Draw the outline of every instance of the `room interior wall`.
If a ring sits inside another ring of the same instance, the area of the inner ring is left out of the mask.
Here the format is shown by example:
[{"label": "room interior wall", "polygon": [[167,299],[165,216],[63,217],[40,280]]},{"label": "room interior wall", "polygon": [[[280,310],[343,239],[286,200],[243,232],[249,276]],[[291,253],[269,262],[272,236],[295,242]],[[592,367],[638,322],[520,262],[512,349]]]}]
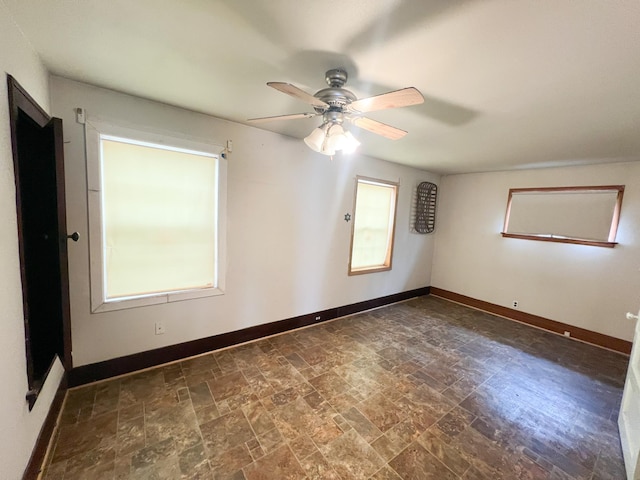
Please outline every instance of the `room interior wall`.
[{"label": "room interior wall", "polygon": [[[624,317],[627,311],[636,312],[640,305],[640,161],[585,166],[443,176],[441,181],[431,286],[436,287],[502,306],[513,308],[513,301],[518,300],[518,310],[629,341],[633,339],[633,324]],[[501,237],[509,188],[602,185],[626,185],[615,248],[609,248],[508,238]]]},{"label": "room interior wall", "polygon": [[[51,77],[52,112],[64,120],[67,209],[68,229],[80,232],[81,240],[69,248],[72,332],[74,366],[79,366],[349,304],[428,286],[431,272],[434,236],[410,233],[410,213],[415,187],[422,181],[438,182],[439,175],[358,155],[329,157],[314,153],[300,140],[58,77]],[[228,154],[227,217],[227,274],[225,295],[165,304],[91,314],[90,299],[86,171],[83,125],[76,123],[74,111],[77,107],[85,108],[86,114],[146,128],[183,134],[225,146],[227,140],[233,140],[233,151]],[[355,175],[360,175],[400,182],[393,267],[391,271],[355,276],[347,276],[351,229],[351,223],[344,220],[345,213],[353,213]],[[167,331],[164,335],[154,335],[155,321],[162,321]],[[308,123],[310,132],[317,124],[311,119]],[[369,133],[364,132],[360,138],[364,143]]]},{"label": "room interior wall", "polygon": [[26,370],[25,339],[18,245],[14,174],[10,133],[8,98],[6,74],[11,74],[45,110],[49,110],[48,74],[39,58],[13,21],[4,4],[0,0],[0,30],[2,37],[0,44],[0,70],[4,74],[0,82],[0,225],[0,328],[0,478],[10,480],[21,478],[39,433],[63,374],[63,367],[58,360],[49,374],[33,410],[29,411],[25,396],[28,389]]}]

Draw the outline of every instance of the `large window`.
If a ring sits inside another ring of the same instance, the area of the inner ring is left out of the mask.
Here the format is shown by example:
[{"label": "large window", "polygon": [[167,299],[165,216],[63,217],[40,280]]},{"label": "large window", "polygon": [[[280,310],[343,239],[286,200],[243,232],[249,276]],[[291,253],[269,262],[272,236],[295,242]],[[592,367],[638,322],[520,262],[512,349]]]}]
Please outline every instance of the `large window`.
[{"label": "large window", "polygon": [[136,131],[91,120],[87,122],[92,312],[176,301],[223,293],[224,281],[224,192],[225,166],[220,147],[181,138]]},{"label": "large window", "polygon": [[607,247],[614,247],[624,191],[624,185],[608,185],[603,186],[528,188],[515,188],[509,190],[507,209],[502,235],[506,237]]},{"label": "large window", "polygon": [[359,177],[356,180],[356,191],[349,266],[349,275],[388,270],[392,268],[392,257],[398,184],[381,180]]}]

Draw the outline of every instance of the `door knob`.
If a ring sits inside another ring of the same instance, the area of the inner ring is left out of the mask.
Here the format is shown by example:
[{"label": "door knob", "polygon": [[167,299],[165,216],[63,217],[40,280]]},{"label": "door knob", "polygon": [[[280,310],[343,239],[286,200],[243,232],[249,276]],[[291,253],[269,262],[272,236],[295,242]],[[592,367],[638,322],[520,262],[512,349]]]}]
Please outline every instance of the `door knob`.
[{"label": "door knob", "polygon": [[626,314],[626,318],[629,320],[638,320],[640,319],[640,315],[636,315],[630,312],[627,312]]},{"label": "door knob", "polygon": [[77,242],[79,240],[80,236],[78,232],[74,232],[70,235],[67,235],[67,238],[72,240],[75,242]]}]

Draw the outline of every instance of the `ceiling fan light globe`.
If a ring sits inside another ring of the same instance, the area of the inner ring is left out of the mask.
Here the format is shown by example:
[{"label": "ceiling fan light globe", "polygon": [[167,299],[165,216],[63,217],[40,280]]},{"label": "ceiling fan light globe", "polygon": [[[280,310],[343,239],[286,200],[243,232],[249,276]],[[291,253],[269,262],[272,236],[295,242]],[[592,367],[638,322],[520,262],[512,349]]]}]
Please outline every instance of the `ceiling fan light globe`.
[{"label": "ceiling fan light globe", "polygon": [[346,141],[345,132],[342,126],[338,124],[334,124],[328,129],[327,134],[327,141],[328,145],[332,150],[336,151],[341,150],[344,148]]},{"label": "ceiling fan light globe", "polygon": [[313,130],[308,136],[304,138],[304,141],[307,145],[311,149],[316,152],[321,152],[323,145],[325,142],[325,134],[324,130],[319,127]]},{"label": "ceiling fan light globe", "polygon": [[344,138],[345,136],[345,142],[342,151],[346,154],[350,154],[355,152],[355,151],[361,144],[349,131],[345,131]]},{"label": "ceiling fan light globe", "polygon": [[344,134],[339,134],[337,135],[333,135],[328,138],[327,141],[328,146],[332,149],[337,151],[343,149],[346,143],[346,138]]},{"label": "ceiling fan light globe", "polygon": [[345,131],[341,125],[337,123],[333,123],[328,129],[327,134],[328,136],[339,135],[343,135]]},{"label": "ceiling fan light globe", "polygon": [[324,155],[332,156],[335,155],[335,151],[336,150],[331,147],[330,142],[326,141],[323,145],[320,151],[318,152]]}]

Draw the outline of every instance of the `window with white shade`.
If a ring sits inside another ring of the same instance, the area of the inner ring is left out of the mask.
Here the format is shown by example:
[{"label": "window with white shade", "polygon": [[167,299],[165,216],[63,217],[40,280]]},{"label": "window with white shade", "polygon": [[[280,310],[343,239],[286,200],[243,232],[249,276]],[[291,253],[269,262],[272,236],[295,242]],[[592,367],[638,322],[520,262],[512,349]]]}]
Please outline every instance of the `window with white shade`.
[{"label": "window with white shade", "polygon": [[514,188],[509,190],[504,226],[502,234],[505,237],[606,247],[614,247],[616,243],[616,235],[621,211],[624,185],[606,185],[602,186],[583,186],[528,188]]},{"label": "window with white shade", "polygon": [[398,185],[396,183],[362,177],[357,177],[356,182],[356,194],[354,210],[349,267],[349,275],[353,275],[381,271],[390,270],[392,266],[392,258]]},{"label": "window with white shade", "polygon": [[87,121],[91,271],[92,312],[112,310],[222,294],[224,290],[224,190],[226,167],[221,147],[177,137],[172,137]]}]

